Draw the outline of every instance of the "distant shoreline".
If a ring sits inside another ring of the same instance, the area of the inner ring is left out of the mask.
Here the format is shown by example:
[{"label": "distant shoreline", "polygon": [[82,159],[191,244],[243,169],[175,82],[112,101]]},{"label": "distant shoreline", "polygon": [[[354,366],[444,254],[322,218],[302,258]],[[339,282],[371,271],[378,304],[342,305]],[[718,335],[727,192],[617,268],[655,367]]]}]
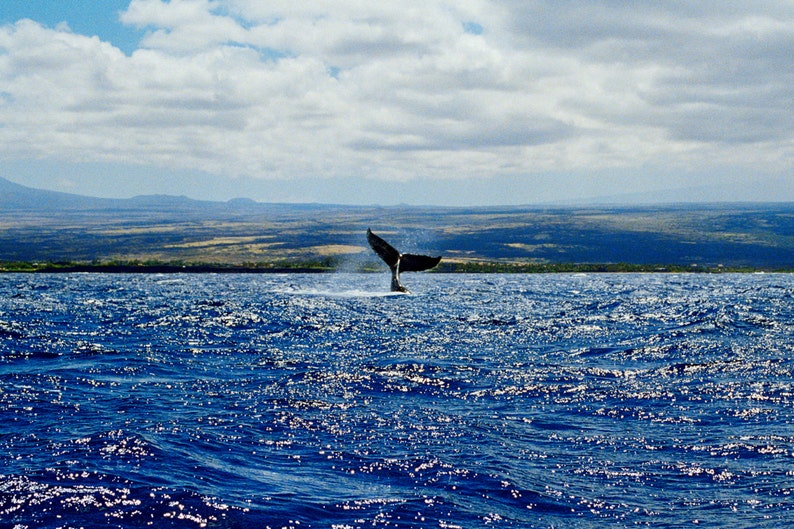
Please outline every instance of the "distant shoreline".
[{"label": "distant shoreline", "polygon": [[217,273],[266,273],[358,271],[384,271],[384,265],[369,248],[364,234],[369,226],[408,251],[444,257],[436,272],[529,273],[564,272],[730,272],[794,271],[794,217],[791,204],[694,204],[690,205],[542,207],[538,206],[490,207],[333,206],[318,204],[210,203],[191,201],[182,197],[148,197],[111,201],[68,195],[55,195],[0,180],[0,272]]},{"label": "distant shoreline", "polygon": [[[330,273],[340,272],[342,268],[326,263],[288,263],[245,265],[229,265],[210,263],[74,263],[67,262],[49,263],[0,262],[0,274],[19,273],[60,273],[159,274],[192,273],[198,274],[217,273],[259,274]],[[430,273],[505,273],[524,274],[547,273],[750,273],[793,273],[794,268],[782,269],[749,266],[737,267],[687,265],[658,265],[619,263],[539,263],[482,261],[478,262],[443,262]],[[381,268],[366,265],[354,271],[364,273],[374,273],[383,272]]]},{"label": "distant shoreline", "polygon": [[323,273],[333,271],[329,269],[320,267],[286,266],[278,266],[270,267],[209,265],[205,264],[138,264],[120,265],[94,264],[37,264],[5,265],[0,262],[0,273],[155,273],[159,274],[176,273]]}]

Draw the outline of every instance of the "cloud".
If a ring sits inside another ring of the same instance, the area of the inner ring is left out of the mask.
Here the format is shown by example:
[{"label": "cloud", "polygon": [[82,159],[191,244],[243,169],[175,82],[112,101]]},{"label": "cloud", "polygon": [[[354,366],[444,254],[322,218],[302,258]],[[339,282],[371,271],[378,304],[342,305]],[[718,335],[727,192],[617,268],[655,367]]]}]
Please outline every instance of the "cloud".
[{"label": "cloud", "polygon": [[121,22],[150,30],[142,42],[144,46],[162,49],[177,53],[191,53],[226,43],[245,40],[245,30],[234,20],[226,16],[215,14],[219,3],[206,0],[177,0],[167,3],[156,0],[133,0],[126,11],[121,16]]},{"label": "cloud", "polygon": [[[794,94],[790,50],[794,44],[794,11],[789,3],[767,1],[763,5],[746,3],[682,2],[655,3],[638,10],[633,3],[611,2],[591,2],[577,8],[565,9],[557,2],[557,16],[539,28],[532,24],[531,17],[513,17],[518,22],[512,27],[516,35],[531,35],[532,43],[522,42],[526,47],[534,44],[586,62],[587,67],[606,73],[596,85],[614,95],[622,94],[630,106],[616,104],[604,96],[591,103],[586,96],[578,98],[578,102],[593,105],[580,111],[584,114],[599,116],[609,124],[649,123],[663,131],[670,142],[749,144],[768,141],[789,141],[793,115],[788,111]],[[534,3],[540,15],[549,13],[549,5]],[[608,108],[599,107],[599,103],[608,103]]]},{"label": "cloud", "polygon": [[540,171],[637,167],[646,164],[704,166],[719,160],[775,172],[791,169],[794,125],[791,103],[794,99],[794,8],[787,2],[662,2],[639,6],[634,2],[486,2],[482,1],[316,2],[233,0],[132,0],[120,20],[146,31],[138,49],[128,55],[97,38],[24,20],[0,28],[0,158],[48,157],[76,161],[146,164],[176,169],[198,169],[222,175],[282,178],[358,176],[394,180],[530,174]]}]

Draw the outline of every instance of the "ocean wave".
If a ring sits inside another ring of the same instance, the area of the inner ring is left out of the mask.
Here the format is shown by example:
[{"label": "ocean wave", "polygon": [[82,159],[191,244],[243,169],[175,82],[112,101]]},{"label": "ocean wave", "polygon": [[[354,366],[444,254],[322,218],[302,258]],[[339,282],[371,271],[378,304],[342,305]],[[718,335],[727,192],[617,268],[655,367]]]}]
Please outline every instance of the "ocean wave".
[{"label": "ocean wave", "polygon": [[7,275],[0,294],[0,521],[19,527],[366,527],[523,527],[684,526],[698,519],[702,525],[748,527],[781,526],[791,519],[794,378],[794,279],[787,275],[417,275],[411,280],[416,294],[394,296],[373,275],[175,275]]}]

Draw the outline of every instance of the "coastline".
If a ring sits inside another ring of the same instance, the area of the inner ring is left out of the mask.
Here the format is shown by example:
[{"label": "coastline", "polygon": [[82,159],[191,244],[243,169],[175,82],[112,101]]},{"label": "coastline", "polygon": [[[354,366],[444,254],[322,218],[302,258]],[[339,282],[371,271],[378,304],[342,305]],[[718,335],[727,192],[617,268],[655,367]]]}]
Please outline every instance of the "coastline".
[{"label": "coastline", "polygon": [[[157,274],[192,273],[198,274],[217,273],[258,274],[269,273],[334,273],[342,271],[342,267],[330,262],[292,262],[241,264],[161,262],[110,262],[106,263],[56,262],[33,263],[25,262],[0,262],[0,274],[21,273],[149,273]],[[740,267],[668,264],[596,263],[530,263],[518,261],[488,261],[466,262],[443,262],[429,273],[490,273],[525,274],[552,273],[777,273],[794,273],[794,268],[777,268],[748,266]],[[351,271],[362,273],[381,273],[383,269],[368,263]]]}]

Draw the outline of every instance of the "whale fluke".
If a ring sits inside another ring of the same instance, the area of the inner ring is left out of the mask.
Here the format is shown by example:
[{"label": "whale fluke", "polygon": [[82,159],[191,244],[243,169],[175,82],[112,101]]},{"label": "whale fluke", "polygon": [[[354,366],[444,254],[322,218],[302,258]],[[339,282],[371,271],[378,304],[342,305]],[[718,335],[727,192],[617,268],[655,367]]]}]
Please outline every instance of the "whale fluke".
[{"label": "whale fluke", "polygon": [[391,291],[396,292],[409,292],[409,290],[401,284],[399,276],[400,272],[417,272],[427,270],[436,266],[441,260],[441,256],[435,257],[405,253],[407,254],[402,254],[391,245],[368,229],[367,232],[367,239],[371,247],[375,252],[389,267],[392,274],[391,287]]}]

